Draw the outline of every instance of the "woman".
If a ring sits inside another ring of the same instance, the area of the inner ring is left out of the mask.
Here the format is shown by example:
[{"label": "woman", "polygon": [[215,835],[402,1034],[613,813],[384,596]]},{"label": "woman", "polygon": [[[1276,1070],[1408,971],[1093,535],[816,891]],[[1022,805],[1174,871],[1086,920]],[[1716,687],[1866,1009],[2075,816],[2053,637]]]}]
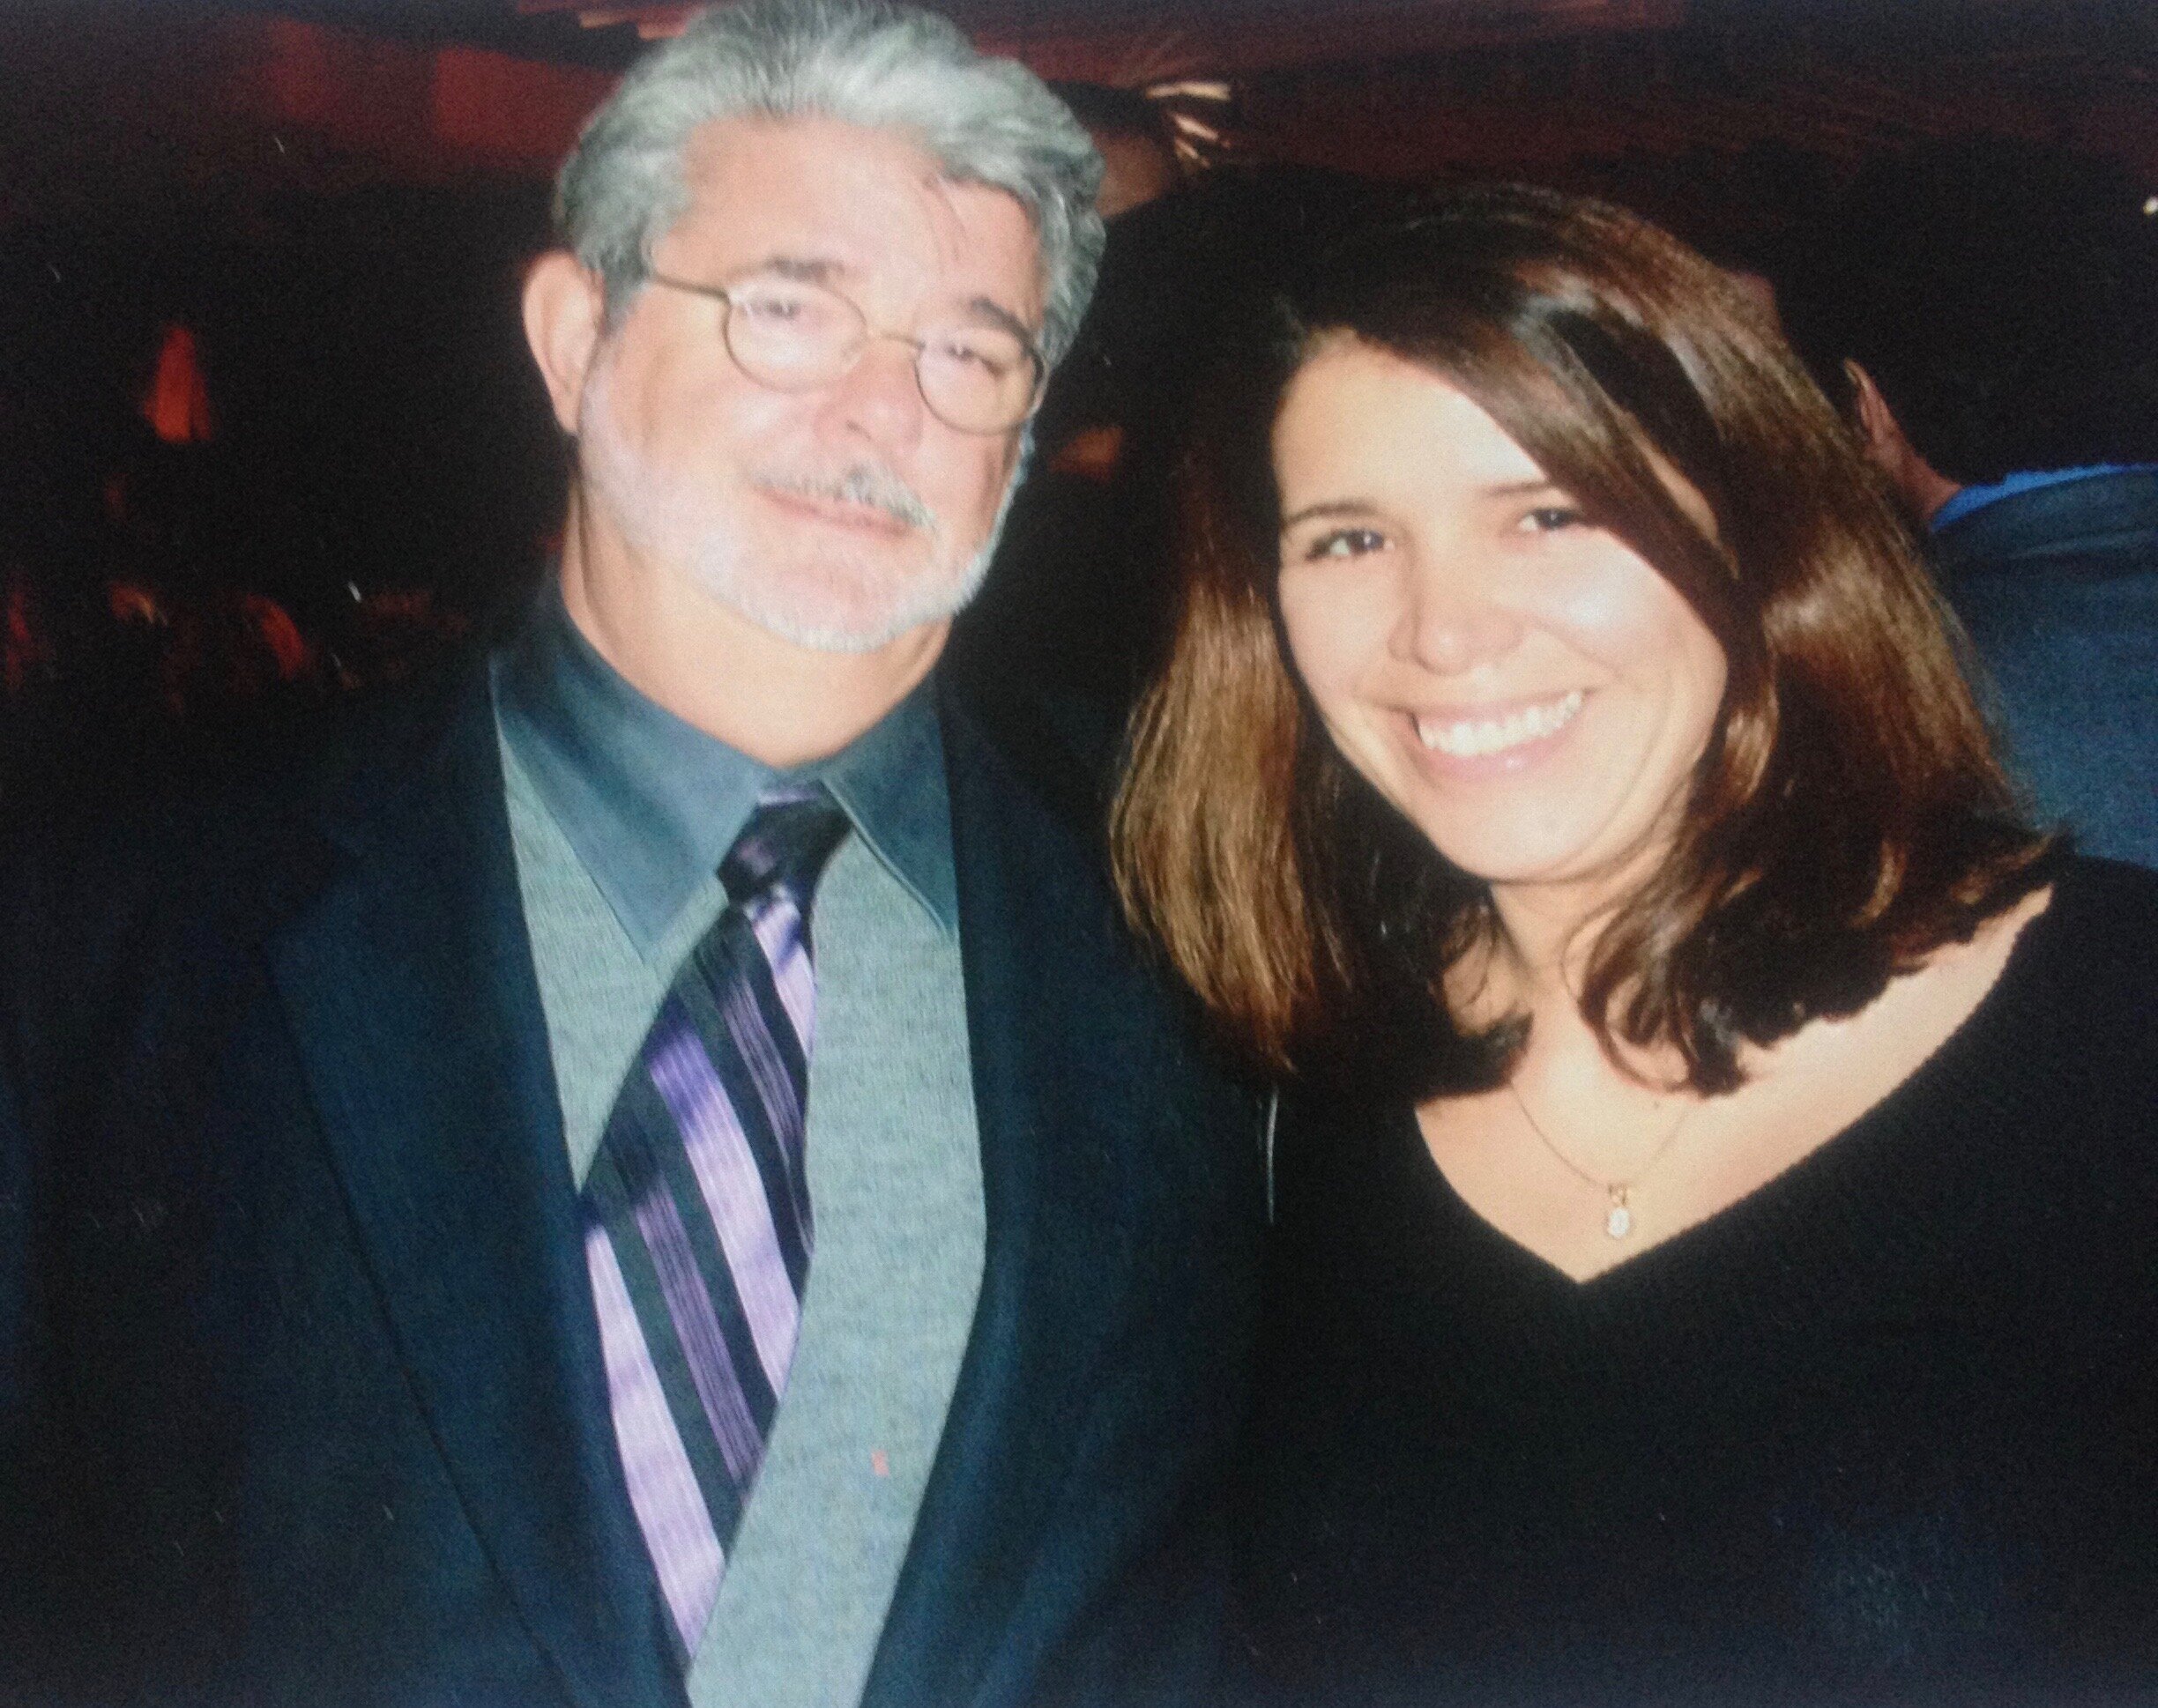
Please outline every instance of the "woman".
[{"label": "woman", "polygon": [[1288,1085],[1275,1135],[1275,1281],[1236,1534],[1242,1695],[1291,1703],[2112,1701],[2158,1691],[2158,1292],[2147,1256],[2158,1205],[2158,879],[2087,861],[2019,823],[1924,572],[1832,413],[1749,299],[1700,256],[1618,210],[1526,189],[1467,192],[1365,227],[1268,312],[1186,470],[1187,591],[1175,651],[1140,713],[1115,834],[1126,895],[1233,1038]]}]

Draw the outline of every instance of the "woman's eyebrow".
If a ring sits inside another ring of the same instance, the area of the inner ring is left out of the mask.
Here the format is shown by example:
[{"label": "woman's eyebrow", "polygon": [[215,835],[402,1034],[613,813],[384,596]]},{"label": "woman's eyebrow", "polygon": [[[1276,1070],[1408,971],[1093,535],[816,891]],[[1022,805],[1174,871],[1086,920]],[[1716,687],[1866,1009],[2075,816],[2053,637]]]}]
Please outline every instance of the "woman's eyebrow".
[{"label": "woman's eyebrow", "polygon": [[1370,501],[1362,499],[1342,499],[1327,501],[1308,506],[1284,517],[1281,527],[1284,533],[1306,521],[1325,517],[1369,514],[1375,507]]},{"label": "woman's eyebrow", "polygon": [[[1281,526],[1284,532],[1306,521],[1329,517],[1369,514],[1377,508],[1372,501],[1358,498],[1325,501],[1307,506],[1284,517]],[[1480,498],[1503,499],[1548,494],[1564,495],[1566,490],[1557,482],[1543,478],[1524,480],[1491,483],[1476,488],[1474,495]]]}]

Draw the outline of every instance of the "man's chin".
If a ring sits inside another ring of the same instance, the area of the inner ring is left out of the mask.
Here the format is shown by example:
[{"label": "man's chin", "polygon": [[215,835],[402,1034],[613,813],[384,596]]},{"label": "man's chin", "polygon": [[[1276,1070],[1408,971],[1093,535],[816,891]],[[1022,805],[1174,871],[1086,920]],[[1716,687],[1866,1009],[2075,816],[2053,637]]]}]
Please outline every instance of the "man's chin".
[{"label": "man's chin", "polygon": [[933,590],[860,590],[849,593],[831,589],[796,590],[796,598],[773,597],[783,590],[756,585],[713,590],[742,618],[778,639],[809,651],[859,656],[876,652],[924,629],[946,625],[973,594],[979,577],[971,576],[962,583]]},{"label": "man's chin", "polygon": [[812,613],[775,613],[744,610],[740,614],[774,637],[805,650],[830,655],[864,656],[878,652],[927,625],[944,620],[893,620],[872,628],[853,622],[834,621]]}]

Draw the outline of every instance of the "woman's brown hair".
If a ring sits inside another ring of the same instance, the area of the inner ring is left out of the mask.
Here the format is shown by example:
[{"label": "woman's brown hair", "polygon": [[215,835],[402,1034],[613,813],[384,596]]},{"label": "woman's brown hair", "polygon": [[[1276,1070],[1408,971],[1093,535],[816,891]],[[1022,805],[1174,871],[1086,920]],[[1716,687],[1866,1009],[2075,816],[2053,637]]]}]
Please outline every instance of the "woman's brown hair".
[{"label": "woman's brown hair", "polygon": [[[1426,368],[1473,398],[1597,524],[1609,528],[1675,586],[1715,636],[1728,660],[1725,697],[1668,859],[1604,925],[1589,959],[1581,1008],[1607,1045],[1674,1047],[1694,1089],[1718,1092],[1739,1084],[1738,1050],[1864,1007],[1889,980],[2048,880],[2058,846],[2022,825],[1963,676],[1949,620],[1880,485],[1760,308],[1719,270],[1657,228],[1611,206],[1534,189],[1501,186],[1454,193],[1372,219],[1268,301],[1230,351],[1179,474],[1182,608],[1171,659],[1138,708],[1112,833],[1126,902],[1238,1042],[1272,1069],[1350,1074],[1364,1086],[1421,1097],[1497,1084],[1526,1032],[1518,1020],[1476,1033],[1458,1026],[1444,999],[1445,972],[1496,932],[1487,890],[1443,858],[1336,754],[1287,664],[1275,596],[1279,512],[1270,431],[1289,385],[1319,339],[1347,336]],[[1706,529],[1675,496],[1672,474],[1702,497],[1715,523]]]}]

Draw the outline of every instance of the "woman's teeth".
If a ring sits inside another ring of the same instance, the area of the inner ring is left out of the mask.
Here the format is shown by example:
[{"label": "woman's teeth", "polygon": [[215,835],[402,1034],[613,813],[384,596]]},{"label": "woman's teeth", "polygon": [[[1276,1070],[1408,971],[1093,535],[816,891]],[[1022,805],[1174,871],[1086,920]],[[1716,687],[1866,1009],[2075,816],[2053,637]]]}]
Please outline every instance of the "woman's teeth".
[{"label": "woman's teeth", "polygon": [[1444,719],[1418,715],[1413,721],[1422,746],[1456,757],[1485,756],[1553,735],[1573,719],[1584,702],[1584,692],[1577,688],[1555,700],[1520,709],[1499,719]]}]

